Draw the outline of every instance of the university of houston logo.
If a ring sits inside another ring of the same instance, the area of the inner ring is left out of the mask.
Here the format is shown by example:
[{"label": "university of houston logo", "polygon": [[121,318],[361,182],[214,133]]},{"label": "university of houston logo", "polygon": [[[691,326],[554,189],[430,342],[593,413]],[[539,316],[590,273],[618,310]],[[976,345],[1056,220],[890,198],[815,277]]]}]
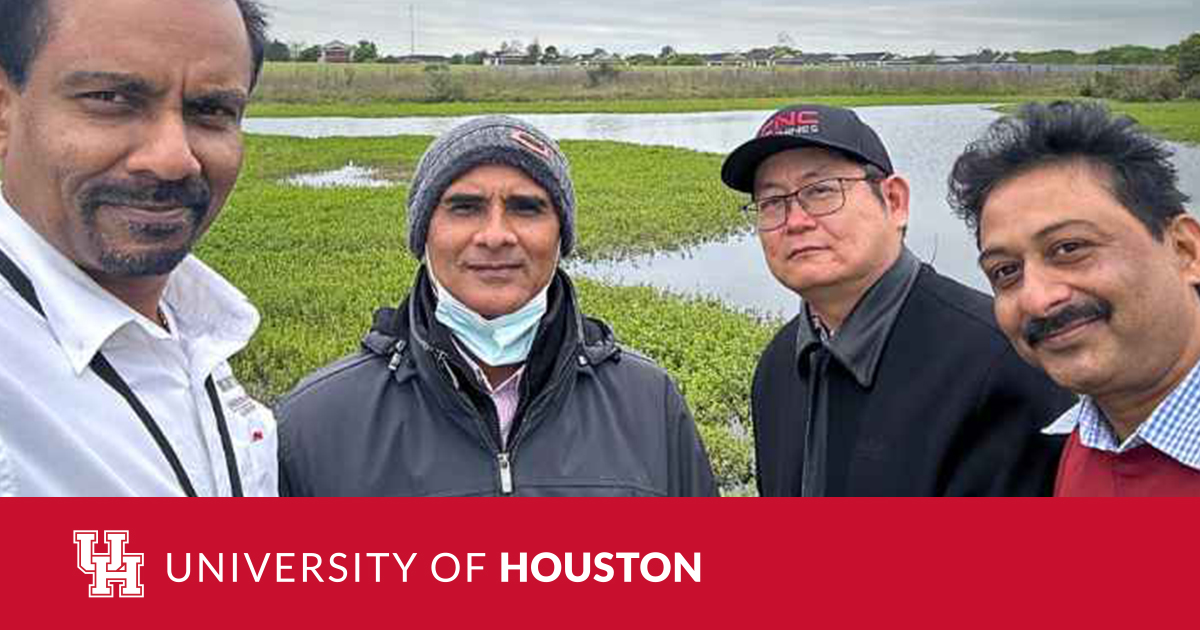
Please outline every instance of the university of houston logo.
[{"label": "university of houston logo", "polygon": [[144,598],[144,589],[139,576],[145,555],[140,553],[134,554],[125,552],[125,545],[129,538],[129,532],[125,530],[105,530],[108,552],[107,556],[94,553],[99,532],[92,530],[74,530],[74,537],[77,554],[77,566],[83,572],[92,576],[92,585],[89,591],[89,598],[114,598],[113,583],[119,584],[121,598]]}]

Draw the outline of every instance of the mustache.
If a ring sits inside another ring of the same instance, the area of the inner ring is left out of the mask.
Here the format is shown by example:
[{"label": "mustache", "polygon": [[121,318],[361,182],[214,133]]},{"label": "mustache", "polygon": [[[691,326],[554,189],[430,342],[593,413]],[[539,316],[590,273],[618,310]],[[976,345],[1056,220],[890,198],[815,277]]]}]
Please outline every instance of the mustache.
[{"label": "mustache", "polygon": [[1022,333],[1026,341],[1031,347],[1067,328],[1077,323],[1094,320],[1106,321],[1111,317],[1113,308],[1110,302],[1100,299],[1094,299],[1068,305],[1048,317],[1032,319],[1022,327]]},{"label": "mustache", "polygon": [[185,207],[191,209],[194,216],[199,219],[207,213],[212,201],[211,189],[205,180],[198,177],[191,177],[181,180],[157,180],[146,182],[101,181],[93,184],[81,191],[78,197],[80,206],[87,214],[93,214],[102,206],[106,205],[139,207],[146,206],[171,207]]}]

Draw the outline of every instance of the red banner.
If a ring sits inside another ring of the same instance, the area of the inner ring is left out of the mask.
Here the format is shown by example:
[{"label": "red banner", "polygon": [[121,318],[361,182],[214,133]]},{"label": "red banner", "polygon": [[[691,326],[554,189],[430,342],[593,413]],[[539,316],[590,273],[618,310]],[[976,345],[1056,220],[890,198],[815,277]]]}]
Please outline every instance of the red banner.
[{"label": "red banner", "polygon": [[[1197,583],[1190,570],[1198,564],[1193,501],[901,500],[330,500],[14,500],[0,500],[0,532],[5,543],[0,574],[3,627],[353,627],[359,624],[516,627],[679,626],[743,628],[770,624],[819,628],[940,627],[966,628],[1189,627],[1194,614],[1186,609]],[[92,596],[108,587],[111,597]]]}]

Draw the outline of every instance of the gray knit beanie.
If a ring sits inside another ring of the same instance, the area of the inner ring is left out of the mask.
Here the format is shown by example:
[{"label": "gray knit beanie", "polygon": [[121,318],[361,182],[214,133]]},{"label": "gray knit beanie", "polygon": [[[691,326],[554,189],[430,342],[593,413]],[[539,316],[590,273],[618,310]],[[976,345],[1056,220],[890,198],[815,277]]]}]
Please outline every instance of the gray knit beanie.
[{"label": "gray knit beanie", "polygon": [[575,197],[567,159],[556,142],[528,123],[509,116],[487,116],[466,122],[442,134],[427,149],[418,164],[409,189],[407,204],[409,248],[418,259],[424,256],[429,227],[433,212],[445,192],[454,181],[475,167],[487,164],[501,164],[519,169],[547,191],[559,214],[561,254],[565,258],[572,250],[575,233]]}]

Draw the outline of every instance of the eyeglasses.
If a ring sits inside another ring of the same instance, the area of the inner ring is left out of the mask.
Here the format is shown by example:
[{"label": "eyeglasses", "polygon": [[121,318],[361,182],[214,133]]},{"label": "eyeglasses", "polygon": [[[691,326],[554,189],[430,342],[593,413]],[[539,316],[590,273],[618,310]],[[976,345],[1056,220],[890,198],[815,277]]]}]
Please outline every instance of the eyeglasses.
[{"label": "eyeglasses", "polygon": [[766,197],[746,204],[741,208],[744,212],[756,215],[757,228],[761,232],[771,231],[786,225],[789,209],[794,201],[811,217],[819,217],[833,214],[844,208],[847,183],[851,183],[874,180],[869,177],[836,177],[814,182],[804,186],[789,194]]}]

